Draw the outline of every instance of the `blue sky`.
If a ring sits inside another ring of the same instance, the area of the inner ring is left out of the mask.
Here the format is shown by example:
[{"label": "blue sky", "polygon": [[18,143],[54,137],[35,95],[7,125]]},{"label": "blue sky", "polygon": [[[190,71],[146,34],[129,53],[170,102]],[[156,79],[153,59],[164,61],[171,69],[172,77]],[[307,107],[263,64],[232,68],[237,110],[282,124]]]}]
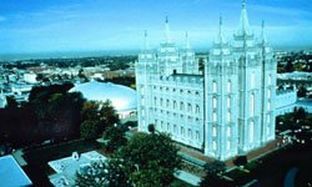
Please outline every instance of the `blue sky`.
[{"label": "blue sky", "polygon": [[[217,32],[218,16],[223,15],[225,35],[229,40],[238,25],[241,4],[241,0],[131,0],[5,0],[1,0],[0,7],[0,53],[23,53],[55,51],[75,51],[108,50],[139,49],[143,46],[143,35],[145,28],[149,33],[151,46],[156,47],[164,38],[164,17],[168,15],[173,38],[176,43],[182,45],[185,31],[188,31],[191,43],[194,48],[209,48]],[[267,28],[267,36],[272,45],[280,47],[287,46],[312,47],[312,9],[311,0],[248,0],[247,5],[249,20],[256,36],[260,31],[260,23],[264,18]]]}]

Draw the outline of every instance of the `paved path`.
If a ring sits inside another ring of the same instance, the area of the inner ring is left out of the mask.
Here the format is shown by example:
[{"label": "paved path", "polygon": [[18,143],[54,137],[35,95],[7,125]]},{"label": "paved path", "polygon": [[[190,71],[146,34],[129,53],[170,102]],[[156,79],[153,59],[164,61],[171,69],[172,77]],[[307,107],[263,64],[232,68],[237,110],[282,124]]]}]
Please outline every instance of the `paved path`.
[{"label": "paved path", "polygon": [[200,182],[201,182],[201,178],[188,172],[182,170],[178,170],[174,175],[175,175],[175,177],[185,182],[194,186],[199,186]]}]

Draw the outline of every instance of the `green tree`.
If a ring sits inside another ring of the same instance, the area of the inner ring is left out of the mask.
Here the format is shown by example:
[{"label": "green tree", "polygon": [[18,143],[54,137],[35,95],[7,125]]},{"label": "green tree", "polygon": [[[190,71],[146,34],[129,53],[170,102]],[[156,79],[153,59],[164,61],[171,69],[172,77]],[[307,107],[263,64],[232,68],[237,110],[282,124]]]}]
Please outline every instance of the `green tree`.
[{"label": "green tree", "polygon": [[80,128],[80,137],[86,139],[94,139],[98,137],[99,133],[99,127],[97,122],[95,121],[89,120],[85,120],[87,121],[82,122]]},{"label": "green tree", "polygon": [[229,184],[221,178],[222,173],[225,171],[226,167],[224,162],[219,161],[215,161],[211,163],[207,163],[204,167],[206,174],[202,181],[201,182],[200,186],[204,187],[213,186],[229,186]]},{"label": "green tree", "polygon": [[161,133],[148,134],[142,133],[136,133],[130,140],[127,145],[121,148],[118,152],[117,156],[125,161],[125,167],[128,168],[130,181],[134,184],[140,186],[167,186],[173,181],[174,177],[173,175],[176,170],[181,167],[181,159],[178,155],[178,149],[174,143],[168,135]]},{"label": "green tree", "polygon": [[307,93],[307,90],[305,86],[300,86],[297,92],[297,96],[300,97],[306,97]]},{"label": "green tree", "polygon": [[108,175],[109,177],[109,170],[108,165],[106,162],[98,161],[100,162],[95,162],[90,165],[92,166],[87,166],[82,169],[81,169],[76,172],[76,176],[75,181],[76,186],[83,187],[102,187],[109,186]]},{"label": "green tree", "polygon": [[127,140],[124,135],[125,133],[125,131],[120,127],[110,127],[104,132],[103,139],[107,140],[105,147],[109,152],[112,152],[116,150],[122,146],[126,145],[127,141]]},{"label": "green tree", "polygon": [[105,103],[90,101],[86,101],[88,102],[85,102],[82,108],[81,115],[82,123],[80,131],[81,131],[80,135],[91,135],[91,134],[87,133],[85,133],[86,131],[85,127],[84,122],[88,123],[88,127],[93,129],[91,129],[87,130],[87,132],[92,132],[92,133],[92,136],[81,136],[84,138],[96,138],[101,136],[105,130],[109,128],[114,126],[114,124],[118,124],[119,120],[118,115],[114,108],[109,101],[103,102]]}]

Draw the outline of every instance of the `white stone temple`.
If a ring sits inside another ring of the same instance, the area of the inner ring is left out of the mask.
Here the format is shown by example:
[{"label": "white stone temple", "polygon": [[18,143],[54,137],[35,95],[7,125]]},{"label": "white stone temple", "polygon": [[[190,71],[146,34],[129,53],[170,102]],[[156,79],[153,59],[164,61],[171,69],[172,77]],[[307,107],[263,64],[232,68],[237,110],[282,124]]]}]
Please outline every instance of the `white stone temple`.
[{"label": "white stone temple", "polygon": [[222,17],[219,21],[219,31],[208,58],[204,59],[204,73],[199,72],[198,61],[190,45],[187,33],[185,46],[180,50],[171,39],[168,18],[165,22],[165,40],[157,51],[150,49],[148,44],[147,33],[145,33],[145,49],[140,53],[136,65],[137,104],[139,131],[147,132],[148,124],[154,124],[157,131],[170,133],[173,140],[202,151],[206,156],[213,157],[219,160],[225,160],[232,157],[266,145],[270,141],[275,139],[276,77],[277,62],[273,57],[273,51],[267,42],[263,23],[260,37],[256,38],[250,28],[245,1],[243,1],[238,29],[234,33],[232,41],[226,41],[223,35],[223,28]]}]

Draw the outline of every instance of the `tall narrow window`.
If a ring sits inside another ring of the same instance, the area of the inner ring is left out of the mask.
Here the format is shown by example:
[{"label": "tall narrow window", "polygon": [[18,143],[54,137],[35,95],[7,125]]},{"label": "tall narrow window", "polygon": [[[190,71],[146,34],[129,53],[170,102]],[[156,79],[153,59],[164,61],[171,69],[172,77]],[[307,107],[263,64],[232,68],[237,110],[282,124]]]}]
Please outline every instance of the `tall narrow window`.
[{"label": "tall narrow window", "polygon": [[230,93],[232,92],[232,84],[230,80],[228,80],[227,87],[227,92]]},{"label": "tall narrow window", "polygon": [[173,109],[176,109],[177,105],[177,103],[174,99],[173,104]]},{"label": "tall narrow window", "polygon": [[188,105],[188,112],[192,112],[192,106],[189,102]]},{"label": "tall narrow window", "polygon": [[217,107],[217,101],[216,97],[213,97],[212,102],[213,109],[216,109]]},{"label": "tall narrow window", "polygon": [[212,127],[212,136],[215,137],[217,136],[217,132],[216,127]]},{"label": "tall narrow window", "polygon": [[192,138],[192,130],[190,129],[188,129],[188,136],[191,140]]},{"label": "tall narrow window", "polygon": [[200,136],[199,131],[196,131],[196,139],[197,141],[200,140]]},{"label": "tall narrow window", "polygon": [[160,106],[163,106],[163,98],[161,98],[160,101]]},{"label": "tall narrow window", "polygon": [[255,127],[254,121],[252,121],[250,122],[249,135],[249,142],[252,143],[253,143],[254,137],[254,127],[255,129],[254,125]]},{"label": "tall narrow window", "polygon": [[212,92],[215,93],[217,92],[217,85],[216,81],[213,81],[212,86]]},{"label": "tall narrow window", "polygon": [[199,105],[196,105],[196,114],[199,114],[200,113],[200,109]]},{"label": "tall narrow window", "polygon": [[168,98],[166,101],[166,107],[169,107],[170,106],[170,102]]},{"label": "tall narrow window", "polygon": [[217,121],[217,113],[215,112],[213,112],[212,117],[212,121],[215,122]]},{"label": "tall narrow window", "polygon": [[255,116],[255,96],[253,92],[250,97],[250,114],[252,117]]},{"label": "tall narrow window", "polygon": [[181,136],[184,136],[185,134],[185,132],[184,127],[181,127]]},{"label": "tall narrow window", "polygon": [[227,108],[230,109],[231,107],[231,97],[229,95],[227,98]]},{"label": "tall narrow window", "polygon": [[268,101],[267,106],[267,110],[270,111],[271,109],[271,103],[272,102]]},{"label": "tall narrow window", "polygon": [[170,125],[171,124],[167,123],[167,131],[170,131]]},{"label": "tall narrow window", "polygon": [[177,132],[177,125],[174,125],[173,130],[176,135]]},{"label": "tall narrow window", "polygon": [[184,110],[184,103],[182,102],[180,102],[180,110]]},{"label": "tall narrow window", "polygon": [[228,140],[226,144],[226,149],[229,150],[230,150],[230,143],[232,143]]}]

